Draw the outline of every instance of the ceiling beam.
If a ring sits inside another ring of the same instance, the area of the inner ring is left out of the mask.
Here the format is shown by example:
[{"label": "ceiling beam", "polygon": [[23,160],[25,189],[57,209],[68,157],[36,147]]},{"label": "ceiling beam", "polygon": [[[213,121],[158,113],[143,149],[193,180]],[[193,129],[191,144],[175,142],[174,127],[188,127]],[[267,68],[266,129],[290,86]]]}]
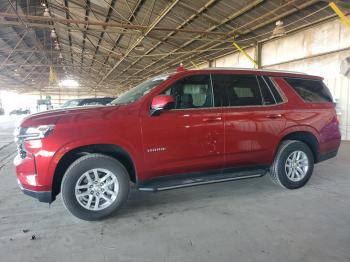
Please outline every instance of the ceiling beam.
[{"label": "ceiling beam", "polygon": [[[213,4],[218,0],[209,0],[206,4],[202,6],[199,10],[186,19],[178,26],[174,29],[181,29],[200,14],[206,10]],[[157,48],[159,46],[165,42],[169,37],[175,34],[175,31],[173,31],[168,34],[144,53],[147,55]],[[120,75],[124,73],[126,71],[133,66],[143,58],[144,57],[141,57],[137,59],[127,67],[122,70],[118,75]],[[180,47],[175,48],[178,50],[182,48]]]},{"label": "ceiling beam", "polygon": [[[138,1],[133,9],[134,10],[129,10],[132,11],[131,12],[128,18],[129,23],[131,24],[133,20],[136,20],[136,14],[139,9],[144,1],[145,0],[138,0]],[[111,50],[105,60],[103,64],[106,64],[110,57],[112,53],[118,45],[123,35],[121,32],[117,37],[113,46]],[[128,7],[130,9],[130,7],[126,0],[125,0]],[[103,66],[102,66],[99,71],[101,71],[103,68]]]},{"label": "ceiling beam", "polygon": [[[250,29],[247,29],[245,24],[227,33],[227,36],[234,36],[234,34],[244,30],[245,35],[246,34],[251,32],[277,20],[289,15],[318,2],[319,1],[313,0],[304,2],[296,7],[295,8],[294,4],[298,0],[293,0],[284,3],[276,8],[257,18],[252,20],[248,24],[254,26]],[[176,65],[177,63],[192,59],[192,58],[200,56],[208,47],[213,48],[223,46],[220,42],[213,45],[210,43],[202,45],[193,50],[198,50],[205,49],[202,51],[191,55],[185,54],[178,57],[168,62],[164,63],[158,67],[154,68],[154,66],[157,62],[152,63],[145,67],[141,70],[131,75],[139,75],[140,73],[148,68],[152,67],[151,75],[156,74],[166,69],[163,68],[170,68]],[[281,9],[286,9],[289,5],[293,5],[287,11],[281,12]],[[191,40],[183,45],[187,45],[196,40]],[[259,21],[264,21],[258,25],[254,25]],[[271,18],[267,18],[274,14],[278,14]],[[160,60],[168,56],[173,52],[170,52],[169,55],[164,56]]]},{"label": "ceiling beam", "polygon": [[[105,23],[108,23],[109,21],[114,8],[114,6],[116,2],[116,0],[111,0],[111,4],[110,2],[109,7],[105,20]],[[100,36],[98,38],[98,42],[95,49],[94,56],[97,54],[105,33],[103,30],[100,34]],[[92,67],[94,63],[93,59],[90,65]]]},{"label": "ceiling beam", "polygon": [[114,65],[112,69],[108,71],[100,81],[98,84],[99,85],[119,66],[136,46],[140,44],[142,41],[157,25],[173,8],[180,0],[175,0],[166,6],[166,7],[162,12],[151,24],[143,34],[143,35],[138,38],[126,52],[122,58]]},{"label": "ceiling beam", "polygon": [[[86,35],[88,30],[89,30],[89,28],[88,26],[84,26],[85,30],[83,32],[83,39],[81,55],[81,64],[85,63],[84,62],[84,56],[83,54],[85,50]],[[87,21],[89,20],[90,8],[90,0],[86,0],[85,7],[85,16],[84,20]]]},{"label": "ceiling beam", "polygon": [[28,31],[25,31],[25,32],[17,42],[13,49],[11,51],[6,58],[2,61],[0,65],[0,70],[3,67],[10,58],[16,49],[22,42],[26,35],[27,35]]},{"label": "ceiling beam", "polygon": [[[208,32],[203,30],[187,29],[177,29],[165,27],[157,27],[150,25],[151,26],[131,24],[121,23],[109,22],[107,23],[98,21],[90,20],[89,21],[73,19],[68,19],[60,18],[56,16],[48,17],[43,16],[39,16],[19,15],[20,18],[30,21],[55,22],[64,24],[68,25],[69,24],[94,25],[109,28],[114,28],[131,29],[145,31],[149,31],[153,30],[158,31],[166,31],[170,32],[174,31],[179,32],[197,34],[195,33],[200,33],[208,35],[224,36],[227,34],[223,32]],[[0,12],[0,17],[5,18],[17,18],[16,14]],[[170,5],[170,6],[179,1],[180,0],[174,0]]]},{"label": "ceiling beam", "polygon": [[[217,24],[209,27],[209,28],[204,31],[208,32],[212,32],[217,29],[221,26],[236,18],[254,8],[258,5],[264,1],[262,0],[254,0],[249,3],[242,8],[232,14],[228,17],[225,18]],[[159,59],[159,60],[152,63],[151,63],[138,72],[141,72],[157,63],[163,59],[171,55],[188,46],[192,43],[196,41],[196,39],[200,39],[203,35],[199,34],[195,36],[191,39],[192,40],[187,41],[178,48],[173,49],[172,51],[165,55],[160,58]],[[206,47],[212,43],[208,43],[201,46],[202,48]],[[222,39],[226,39],[226,34],[225,32],[225,37],[222,37]],[[115,76],[117,77],[121,74],[119,74]],[[196,48],[196,50],[197,50],[201,48]]]}]

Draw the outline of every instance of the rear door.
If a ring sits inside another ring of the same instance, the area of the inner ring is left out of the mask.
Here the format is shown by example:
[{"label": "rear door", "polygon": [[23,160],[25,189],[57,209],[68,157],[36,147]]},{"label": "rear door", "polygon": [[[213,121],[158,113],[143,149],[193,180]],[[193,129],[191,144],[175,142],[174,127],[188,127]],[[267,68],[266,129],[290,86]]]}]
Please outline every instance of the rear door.
[{"label": "rear door", "polygon": [[275,148],[278,143],[279,135],[283,128],[285,122],[283,116],[283,106],[275,100],[273,92],[269,88],[264,78],[253,75],[226,74],[212,74],[213,89],[214,87],[215,106],[223,108],[224,127],[225,137],[225,168],[244,166],[249,166],[268,165],[272,160]]},{"label": "rear door", "polygon": [[142,128],[144,144],[144,154],[146,169],[145,177],[150,178],[156,176],[178,174],[221,169],[224,163],[224,126],[222,116],[222,108],[213,108],[213,92],[209,74],[198,74],[185,77],[170,85],[162,94],[173,95],[176,104],[172,110],[162,112],[159,116],[153,116],[145,115],[142,119]]}]

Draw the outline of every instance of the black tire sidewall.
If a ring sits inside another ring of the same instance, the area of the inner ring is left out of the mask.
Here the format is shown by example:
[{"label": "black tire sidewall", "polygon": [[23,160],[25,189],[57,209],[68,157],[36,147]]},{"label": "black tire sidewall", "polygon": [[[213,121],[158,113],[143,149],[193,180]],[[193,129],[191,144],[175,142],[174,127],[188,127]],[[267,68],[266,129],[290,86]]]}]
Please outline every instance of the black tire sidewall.
[{"label": "black tire sidewall", "polygon": [[[277,167],[278,173],[278,178],[281,184],[285,187],[289,189],[294,189],[302,187],[307,183],[311,176],[313,172],[314,164],[314,159],[313,154],[310,149],[305,143],[297,141],[291,143],[287,146],[284,149],[280,154],[277,165],[279,166]],[[309,163],[309,168],[306,175],[305,176],[302,180],[295,182],[290,180],[287,176],[285,169],[285,165],[286,161],[290,154],[295,151],[300,151],[304,152],[307,156]]]},{"label": "black tire sidewall", "polygon": [[[99,220],[110,215],[118,209],[127,199],[129,192],[129,180],[127,171],[120,162],[110,157],[98,154],[94,154],[80,158],[70,166],[64,176],[61,191],[63,200],[66,207],[72,214],[81,219],[90,221]],[[119,185],[119,189],[117,199],[108,207],[102,210],[94,211],[86,209],[79,204],[75,194],[75,186],[79,178],[87,171],[96,168],[102,168],[111,171],[117,178]]]}]

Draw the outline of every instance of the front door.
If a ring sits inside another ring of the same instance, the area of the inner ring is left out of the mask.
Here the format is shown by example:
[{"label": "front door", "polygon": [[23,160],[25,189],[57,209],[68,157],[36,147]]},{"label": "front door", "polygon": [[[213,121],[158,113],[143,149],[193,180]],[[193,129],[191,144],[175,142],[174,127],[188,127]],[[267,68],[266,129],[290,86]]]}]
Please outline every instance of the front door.
[{"label": "front door", "polygon": [[143,137],[145,170],[147,170],[144,175],[145,179],[152,178],[158,176],[181,174],[220,169],[223,167],[224,157],[224,126],[222,116],[222,108],[213,108],[213,91],[209,75],[201,74],[184,77],[172,84],[162,93],[174,96],[175,103],[174,108],[168,111],[163,112],[157,116],[152,116],[146,115],[141,118],[142,131]]}]

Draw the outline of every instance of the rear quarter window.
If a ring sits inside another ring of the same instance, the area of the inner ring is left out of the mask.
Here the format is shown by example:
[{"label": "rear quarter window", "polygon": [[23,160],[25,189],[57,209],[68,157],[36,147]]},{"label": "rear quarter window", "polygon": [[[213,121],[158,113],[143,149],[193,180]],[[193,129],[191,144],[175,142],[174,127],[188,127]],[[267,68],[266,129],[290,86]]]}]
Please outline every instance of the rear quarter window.
[{"label": "rear quarter window", "polygon": [[301,79],[297,78],[284,78],[288,84],[292,87],[305,102],[317,103],[328,102],[333,102],[333,99],[331,94],[329,90],[325,84],[320,80]]}]

